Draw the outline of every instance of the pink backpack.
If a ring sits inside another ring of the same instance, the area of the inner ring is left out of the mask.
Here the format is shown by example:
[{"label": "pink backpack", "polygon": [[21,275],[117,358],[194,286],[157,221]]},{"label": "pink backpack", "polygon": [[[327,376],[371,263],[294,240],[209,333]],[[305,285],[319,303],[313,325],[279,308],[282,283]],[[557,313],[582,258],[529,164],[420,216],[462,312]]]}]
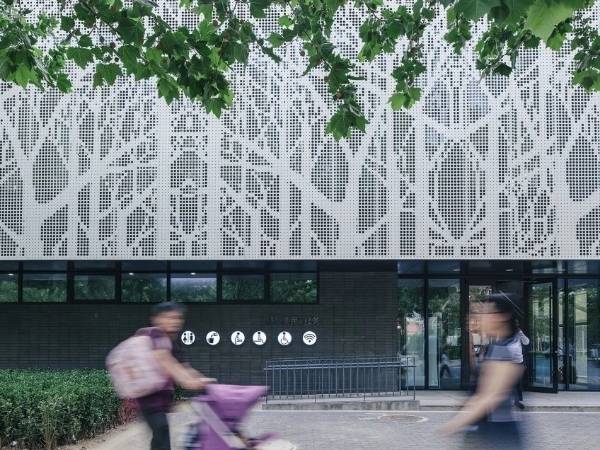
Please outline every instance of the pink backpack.
[{"label": "pink backpack", "polygon": [[106,366],[118,396],[123,399],[135,399],[146,396],[164,389],[169,382],[168,376],[160,366],[153,353],[154,345],[152,338],[147,334],[138,332],[115,347],[108,355],[106,359]]}]

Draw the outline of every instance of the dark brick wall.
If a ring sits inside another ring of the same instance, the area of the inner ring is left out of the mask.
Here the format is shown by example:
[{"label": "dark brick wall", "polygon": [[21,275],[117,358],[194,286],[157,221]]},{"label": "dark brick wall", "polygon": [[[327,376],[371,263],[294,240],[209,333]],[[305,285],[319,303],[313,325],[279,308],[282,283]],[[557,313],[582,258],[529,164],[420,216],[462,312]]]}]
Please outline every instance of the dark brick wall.
[{"label": "dark brick wall", "polygon": [[[224,382],[235,383],[261,383],[263,379],[262,367],[266,359],[300,357],[390,355],[396,352],[396,331],[394,322],[397,310],[395,272],[320,272],[318,305],[188,305],[186,329],[196,332],[196,343],[184,349],[192,365]],[[149,305],[18,304],[0,304],[0,367],[48,367],[57,368],[80,367],[103,367],[106,354],[113,346],[147,323]],[[221,333],[221,343],[213,348],[205,343],[205,334],[212,329]],[[259,329],[268,333],[268,343],[261,347],[254,345],[251,340],[252,334]],[[292,332],[293,342],[284,348],[276,342],[276,335],[284,329]],[[309,329],[318,334],[318,343],[311,347],[302,344],[302,334]],[[238,329],[246,334],[246,342],[238,348],[230,343],[230,334]],[[316,318],[320,319],[317,324],[303,324]]]}]

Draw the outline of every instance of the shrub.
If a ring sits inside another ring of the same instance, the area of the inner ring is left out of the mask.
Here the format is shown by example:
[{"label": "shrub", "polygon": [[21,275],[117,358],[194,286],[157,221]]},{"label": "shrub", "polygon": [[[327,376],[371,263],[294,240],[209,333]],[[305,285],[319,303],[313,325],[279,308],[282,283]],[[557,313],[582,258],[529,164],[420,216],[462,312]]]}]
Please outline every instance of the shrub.
[{"label": "shrub", "polygon": [[0,370],[0,447],[15,441],[21,446],[32,448],[42,448],[51,449],[61,444],[72,443],[81,439],[91,437],[106,430],[131,417],[131,405],[123,406],[114,391],[106,371],[96,370],[43,371],[37,370]]}]

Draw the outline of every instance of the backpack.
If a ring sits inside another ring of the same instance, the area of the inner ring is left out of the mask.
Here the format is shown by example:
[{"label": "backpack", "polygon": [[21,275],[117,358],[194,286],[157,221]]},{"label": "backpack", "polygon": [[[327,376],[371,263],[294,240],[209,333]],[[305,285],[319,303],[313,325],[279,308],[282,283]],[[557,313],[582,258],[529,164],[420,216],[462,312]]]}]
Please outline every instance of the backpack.
[{"label": "backpack", "polygon": [[118,396],[122,399],[135,399],[149,395],[162,390],[170,382],[168,377],[153,354],[155,344],[149,334],[152,329],[144,329],[139,331],[133,336],[125,340],[115,347],[108,355],[106,359],[106,366]]}]

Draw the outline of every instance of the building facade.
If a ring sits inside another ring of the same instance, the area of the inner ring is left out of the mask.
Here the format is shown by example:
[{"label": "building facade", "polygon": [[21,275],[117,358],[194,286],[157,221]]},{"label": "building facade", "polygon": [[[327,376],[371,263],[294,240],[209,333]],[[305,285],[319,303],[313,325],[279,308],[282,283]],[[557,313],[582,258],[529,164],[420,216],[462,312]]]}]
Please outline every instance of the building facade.
[{"label": "building facade", "polygon": [[[231,75],[236,94],[233,107],[218,120],[185,100],[169,106],[157,98],[153,84],[122,79],[112,88],[91,89],[91,73],[73,69],[75,88],[71,95],[0,85],[0,231],[2,338],[12,343],[0,360],[4,366],[101,365],[105,350],[146,320],[149,302],[168,298],[189,303],[190,326],[201,334],[220,327],[223,347],[191,346],[194,360],[218,376],[236,378],[236,364],[246,357],[249,364],[238,371],[256,381],[265,357],[413,353],[422,361],[417,383],[429,387],[459,387],[468,382],[468,304],[488,289],[514,292],[522,302],[525,327],[535,340],[531,386],[553,390],[559,385],[590,388],[600,387],[600,375],[596,375],[600,339],[592,324],[599,319],[596,264],[600,250],[600,97],[571,87],[569,53],[525,50],[513,77],[480,79],[471,48],[458,57],[440,38],[447,24],[439,17],[425,37],[427,76],[422,79],[423,98],[411,111],[393,112],[386,102],[394,86],[390,74],[399,56],[388,56],[360,69],[366,77],[361,89],[369,125],[366,132],[337,143],[323,132],[333,107],[319,73],[301,76],[306,63],[296,44],[282,51],[283,63],[277,64],[260,55]],[[293,326],[320,334],[317,345],[246,347],[246,354],[226,344],[229,333],[261,327],[270,335]],[[342,12],[336,34],[342,52],[352,54],[359,47],[358,28],[361,18],[348,11]],[[160,6],[173,22],[188,20],[174,0]],[[443,350],[452,361],[449,380],[438,371]],[[55,2],[36,2],[35,7],[51,10]],[[276,22],[265,21],[263,33],[273,31]]]}]

